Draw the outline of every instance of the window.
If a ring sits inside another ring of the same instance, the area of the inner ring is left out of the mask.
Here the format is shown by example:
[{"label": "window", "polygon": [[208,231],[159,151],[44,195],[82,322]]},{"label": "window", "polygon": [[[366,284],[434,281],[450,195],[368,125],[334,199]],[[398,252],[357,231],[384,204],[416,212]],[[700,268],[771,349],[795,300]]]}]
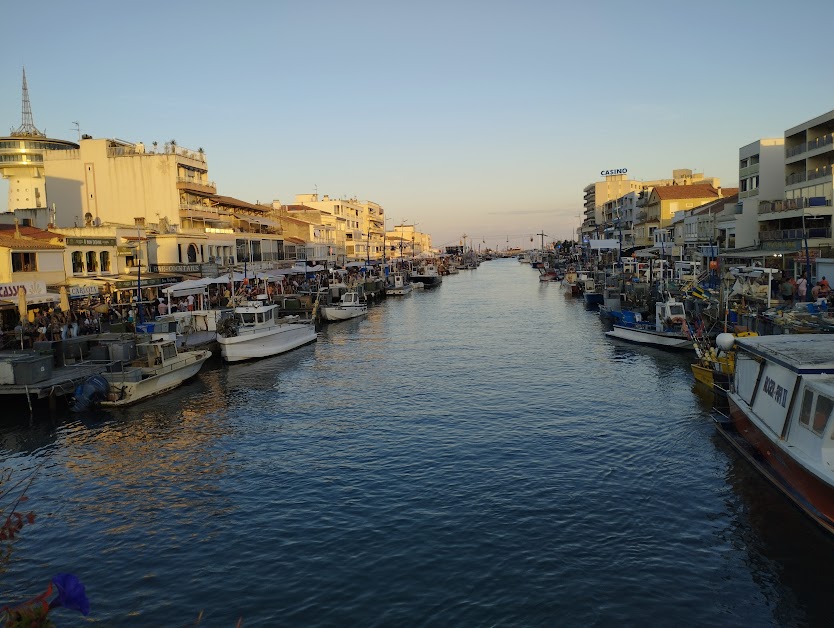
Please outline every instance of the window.
[{"label": "window", "polygon": [[95,251],[88,251],[86,254],[86,264],[88,272],[95,272],[98,268],[97,255]]},{"label": "window", "polygon": [[192,264],[197,262],[197,247],[193,244],[189,244],[187,251],[187,259],[188,263],[192,263]]},{"label": "window", "polygon": [[84,273],[83,253],[80,251],[72,251],[72,269],[73,273]]},{"label": "window", "polygon": [[812,428],[814,432],[821,436],[825,430],[829,417],[834,406],[834,401],[822,395],[818,395]]},{"label": "window", "polygon": [[31,252],[12,252],[12,268],[13,272],[37,272],[36,254]]},{"label": "window", "polygon": [[109,251],[101,251],[99,255],[100,261],[100,268],[102,272],[110,272],[110,255]]}]

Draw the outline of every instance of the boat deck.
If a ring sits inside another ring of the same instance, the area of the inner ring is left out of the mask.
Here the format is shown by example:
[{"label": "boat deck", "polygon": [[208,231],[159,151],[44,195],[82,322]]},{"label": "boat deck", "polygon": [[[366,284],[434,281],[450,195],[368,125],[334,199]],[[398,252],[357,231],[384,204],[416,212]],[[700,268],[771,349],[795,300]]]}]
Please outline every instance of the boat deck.
[{"label": "boat deck", "polygon": [[0,395],[31,395],[40,399],[52,396],[60,396],[72,394],[76,386],[89,377],[104,372],[110,362],[84,362],[53,369],[52,377],[43,381],[31,384],[8,384],[0,385]]}]

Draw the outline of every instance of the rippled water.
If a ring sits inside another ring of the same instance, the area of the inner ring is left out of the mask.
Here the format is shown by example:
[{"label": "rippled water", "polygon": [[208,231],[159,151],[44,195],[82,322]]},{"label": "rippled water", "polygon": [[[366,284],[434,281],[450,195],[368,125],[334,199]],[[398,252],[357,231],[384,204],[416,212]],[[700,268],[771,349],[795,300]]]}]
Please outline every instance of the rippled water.
[{"label": "rippled water", "polygon": [[[186,625],[203,612],[203,626],[231,625],[242,616],[245,625],[600,625],[678,622],[687,625],[796,625],[829,623],[834,543],[774,491],[716,434],[709,415],[710,398],[693,385],[686,358],[607,340],[596,316],[516,260],[497,260],[446,279],[441,287],[372,306],[366,319],[329,325],[316,343],[285,356],[229,367],[215,363],[180,390],[126,411],[54,418],[6,417],[0,429],[3,464],[21,474],[41,464],[28,502],[40,519],[25,530],[0,578],[0,604],[39,592],[54,572],[73,571],[87,584],[94,622],[120,626]],[[60,614],[66,626],[78,619]]]}]

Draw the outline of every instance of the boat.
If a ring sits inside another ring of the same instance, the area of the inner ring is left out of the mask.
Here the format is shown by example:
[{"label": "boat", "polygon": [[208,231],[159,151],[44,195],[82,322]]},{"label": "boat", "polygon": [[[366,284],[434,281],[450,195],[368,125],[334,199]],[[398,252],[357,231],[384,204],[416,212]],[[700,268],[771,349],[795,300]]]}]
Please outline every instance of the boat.
[{"label": "boat", "polygon": [[278,317],[279,305],[266,303],[266,295],[259,295],[258,300],[243,302],[235,307],[232,316],[224,319],[218,325],[217,340],[220,345],[222,358],[229,363],[272,356],[286,352],[315,341],[317,337],[314,325],[310,322],[301,320],[298,316]]},{"label": "boat", "polygon": [[734,371],[735,353],[733,349],[735,338],[742,337],[757,336],[757,332],[742,332],[735,334],[725,332],[716,336],[714,345],[709,342],[708,338],[701,340],[696,338],[695,347],[698,361],[690,365],[696,380],[710,387],[716,387],[715,392],[725,395]]},{"label": "boat", "polygon": [[734,349],[736,353],[733,381],[728,394],[729,414],[715,413],[716,427],[743,456],[802,510],[829,532],[834,532],[834,422],[830,419],[834,404],[834,336],[826,334],[792,334],[735,338]]},{"label": "boat", "polygon": [[405,295],[410,293],[414,289],[411,283],[403,273],[393,273],[388,277],[386,289],[386,295]]},{"label": "boat", "polygon": [[329,321],[339,321],[351,319],[367,314],[367,303],[361,300],[357,291],[353,290],[349,290],[343,294],[340,300],[335,304],[321,307],[321,311],[323,319]]},{"label": "boat", "polygon": [[567,292],[574,296],[580,295],[581,291],[578,282],[578,277],[574,267],[569,267],[561,283],[566,292]]},{"label": "boat", "polygon": [[417,270],[412,272],[411,279],[414,282],[421,282],[425,288],[427,288],[439,286],[442,282],[442,277],[434,264],[425,264],[420,266]]},{"label": "boat", "polygon": [[76,388],[71,405],[73,411],[83,411],[95,405],[107,407],[120,407],[130,405],[173,389],[198,373],[204,363],[212,354],[210,350],[178,351],[174,334],[154,334],[150,342],[136,345],[138,358],[125,362],[117,361],[112,364],[107,371],[87,379]]},{"label": "boat", "polygon": [[612,330],[606,332],[607,336],[643,345],[657,347],[672,350],[694,350],[694,344],[689,333],[683,304],[670,297],[663,301],[656,302],[655,319],[654,323],[643,321],[639,314],[633,314],[634,318],[632,323],[624,319],[620,324],[614,323]]},{"label": "boat", "polygon": [[605,275],[600,273],[596,279],[591,273],[586,274],[580,274],[578,280],[581,285],[584,302],[587,309],[595,309],[604,304],[604,294],[602,290],[605,284]]},{"label": "boat", "polygon": [[539,281],[546,282],[552,282],[561,281],[561,278],[558,273],[555,269],[549,269],[542,267],[538,269],[540,273],[539,277]]}]

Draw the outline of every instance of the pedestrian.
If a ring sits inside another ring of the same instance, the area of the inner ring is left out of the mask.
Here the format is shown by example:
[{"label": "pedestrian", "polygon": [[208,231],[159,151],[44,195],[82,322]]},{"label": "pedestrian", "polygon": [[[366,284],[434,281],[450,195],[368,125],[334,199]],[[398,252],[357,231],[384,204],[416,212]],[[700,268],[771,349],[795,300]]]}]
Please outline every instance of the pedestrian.
[{"label": "pedestrian", "polygon": [[797,297],[800,302],[804,302],[807,294],[808,282],[806,278],[805,273],[802,274],[797,282],[797,292],[796,290]]},{"label": "pedestrian", "polygon": [[168,310],[168,306],[165,300],[161,299],[158,304],[157,306],[158,314],[159,316],[163,316],[167,314]]},{"label": "pedestrian", "polygon": [[794,285],[788,277],[784,277],[780,285],[780,290],[782,299],[787,302],[793,302],[794,292]]}]

